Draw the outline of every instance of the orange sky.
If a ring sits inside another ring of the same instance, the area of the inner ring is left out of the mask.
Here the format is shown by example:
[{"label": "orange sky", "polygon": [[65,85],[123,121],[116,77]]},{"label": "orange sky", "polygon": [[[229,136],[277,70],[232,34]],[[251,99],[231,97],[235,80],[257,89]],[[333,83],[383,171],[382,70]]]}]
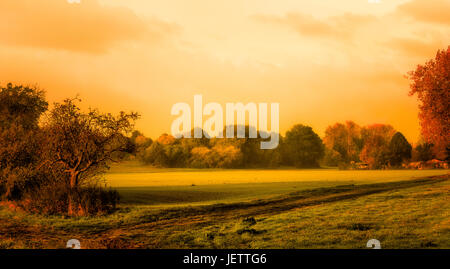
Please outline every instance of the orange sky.
[{"label": "orange sky", "polygon": [[84,106],[97,107],[104,111],[135,110],[143,115],[136,127],[152,138],[170,130],[171,121],[176,117],[170,115],[171,106],[178,102],[193,103],[193,94],[203,94],[204,102],[280,102],[280,127],[282,134],[295,123],[309,124],[322,136],[327,126],[339,121],[352,120],[360,124],[385,123],[391,124],[413,142],[418,139],[419,129],[416,99],[408,96],[408,81],[402,76],[420,63],[434,56],[437,49],[446,48],[450,43],[450,0],[383,0],[375,5],[365,0],[323,0],[311,1],[289,0],[167,0],[163,1],[143,0],[81,0],[81,4],[70,4],[65,0],[0,0],[0,84],[4,85],[8,82],[37,85],[46,90],[48,99],[53,102],[80,94]]}]

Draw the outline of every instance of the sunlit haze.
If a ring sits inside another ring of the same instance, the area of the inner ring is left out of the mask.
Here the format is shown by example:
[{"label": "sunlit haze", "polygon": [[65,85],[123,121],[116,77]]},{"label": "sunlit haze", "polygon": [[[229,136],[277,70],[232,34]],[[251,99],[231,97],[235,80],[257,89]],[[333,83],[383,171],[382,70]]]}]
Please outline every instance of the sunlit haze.
[{"label": "sunlit haze", "polygon": [[419,137],[418,109],[415,97],[408,96],[409,82],[403,75],[434,56],[437,50],[446,48],[450,42],[450,0],[383,0],[378,3],[371,3],[366,0],[322,0],[312,1],[290,0],[190,0],[168,0],[164,1],[142,0],[83,0],[78,4],[62,0],[1,0],[0,8],[0,86],[9,82],[35,85],[47,91],[47,99],[53,102],[80,95],[83,107],[96,107],[103,111],[138,111],[142,116],[136,127],[148,136],[155,137],[169,131],[173,117],[170,113],[172,105],[179,102],[193,103],[194,94],[202,94],[205,102],[253,102],[280,103],[280,130],[282,134],[295,123],[310,124],[322,137],[327,126],[350,119],[361,125],[376,123],[391,124],[414,144]]}]

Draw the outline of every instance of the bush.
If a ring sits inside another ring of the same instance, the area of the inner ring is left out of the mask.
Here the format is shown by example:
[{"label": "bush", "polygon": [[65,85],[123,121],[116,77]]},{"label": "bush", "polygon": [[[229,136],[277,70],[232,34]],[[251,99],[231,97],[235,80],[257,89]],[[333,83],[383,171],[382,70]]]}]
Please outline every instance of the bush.
[{"label": "bush", "polygon": [[106,190],[102,188],[94,186],[88,187],[81,187],[72,191],[68,186],[60,184],[54,185],[44,185],[25,193],[23,198],[17,205],[27,212],[49,215],[67,215],[69,211],[69,202],[71,199],[74,204],[73,208],[77,208],[77,212],[73,212],[75,216],[84,216],[101,215],[113,212],[114,211],[119,200],[119,195],[117,191],[113,190]]},{"label": "bush", "polygon": [[117,191],[112,189],[106,190],[102,188],[96,187],[85,187],[79,189],[75,191],[74,197],[76,205],[79,209],[77,216],[78,215],[100,215],[110,213],[114,211],[119,201],[120,197]]},{"label": "bush", "polygon": [[18,204],[22,209],[28,212],[41,214],[48,215],[52,215],[66,213],[68,212],[68,194],[66,186],[58,185],[50,186],[52,185],[45,185],[32,190],[30,190],[25,193],[23,198]]},{"label": "bush", "polygon": [[18,200],[22,199],[24,193],[27,189],[31,188],[39,182],[35,182],[39,178],[39,174],[32,165],[24,167],[16,167],[12,168],[8,166],[4,169],[0,170],[0,198],[3,200]]}]

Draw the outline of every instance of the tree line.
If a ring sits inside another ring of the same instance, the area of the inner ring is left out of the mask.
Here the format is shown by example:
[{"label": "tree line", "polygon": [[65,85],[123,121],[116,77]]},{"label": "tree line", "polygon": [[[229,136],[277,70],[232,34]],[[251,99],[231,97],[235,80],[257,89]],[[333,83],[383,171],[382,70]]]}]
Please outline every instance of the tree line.
[{"label": "tree line", "polygon": [[[361,168],[375,169],[398,168],[403,167],[411,161],[427,161],[437,158],[433,145],[425,142],[418,143],[414,149],[402,133],[396,131],[391,125],[375,124],[362,127],[351,121],[343,123],[337,123],[327,128],[323,139],[309,126],[298,124],[287,131],[285,136],[280,136],[280,144],[276,149],[266,150],[260,150],[259,145],[261,138],[254,139],[244,138],[185,138],[175,139],[172,135],[164,134],[154,141],[146,137],[140,131],[134,131],[128,142],[129,146],[128,156],[124,153],[123,158],[133,159],[135,158],[145,164],[157,167],[202,168],[272,168],[293,166],[299,168],[316,168],[323,166],[338,167],[342,169]],[[250,127],[246,126],[247,132]]]},{"label": "tree line", "polygon": [[[216,138],[209,139],[205,138],[185,138],[175,139],[172,135],[164,134],[154,141],[142,135],[142,133],[135,131],[130,139],[130,143],[134,146],[134,155],[143,163],[161,167],[180,167],[203,168],[245,168],[268,167],[278,167],[281,165],[286,165],[300,167],[318,167],[320,158],[324,155],[324,149],[323,144],[319,136],[313,131],[311,127],[299,124],[293,127],[282,139],[280,144],[276,149],[266,150],[260,149],[260,142],[265,139],[260,137],[256,138]],[[245,126],[247,135],[252,127]],[[234,126],[235,132],[238,126]],[[300,152],[303,154],[296,154]]]}]

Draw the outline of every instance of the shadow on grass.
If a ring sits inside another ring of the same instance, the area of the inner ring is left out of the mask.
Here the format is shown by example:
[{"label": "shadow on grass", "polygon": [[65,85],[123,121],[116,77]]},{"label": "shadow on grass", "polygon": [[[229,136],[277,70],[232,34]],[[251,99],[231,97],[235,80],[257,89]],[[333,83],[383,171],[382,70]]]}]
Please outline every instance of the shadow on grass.
[{"label": "shadow on grass", "polygon": [[[201,206],[190,206],[160,210],[150,215],[145,215],[141,217],[140,222],[150,222],[174,219],[179,219],[188,217],[206,215],[221,218],[251,217],[253,216],[274,213],[278,213],[296,208],[334,202],[349,199],[355,199],[367,195],[431,184],[449,180],[449,175],[442,176],[437,176],[404,181],[359,185],[344,185],[326,188],[320,188],[295,192],[269,199],[263,199],[246,202],[207,205]],[[361,227],[353,227],[357,230]]]}]

